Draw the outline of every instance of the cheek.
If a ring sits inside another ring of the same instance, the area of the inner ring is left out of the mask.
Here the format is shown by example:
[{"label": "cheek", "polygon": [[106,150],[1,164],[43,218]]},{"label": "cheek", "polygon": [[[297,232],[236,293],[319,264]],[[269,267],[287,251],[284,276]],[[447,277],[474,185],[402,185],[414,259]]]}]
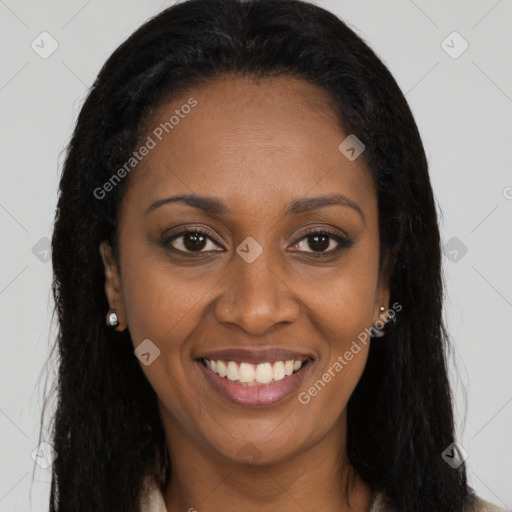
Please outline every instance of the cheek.
[{"label": "cheek", "polygon": [[[358,286],[352,295],[345,295],[339,289],[336,297],[326,297],[325,307],[320,307],[315,316],[318,330],[322,331],[326,343],[314,370],[315,381],[307,387],[300,389],[297,398],[308,418],[321,418],[325,428],[331,428],[340,418],[365,368],[370,344],[369,328],[372,323],[372,309],[367,305],[372,303],[373,294],[365,292]],[[338,308],[332,305],[338,303]]]},{"label": "cheek", "polygon": [[369,329],[373,323],[378,267],[378,257],[370,251],[360,251],[347,258],[337,272],[332,274],[327,282],[318,282],[311,286],[307,305],[308,317],[326,341],[316,371],[317,379],[312,387],[300,390],[304,393],[298,396],[300,403],[309,408],[311,413],[323,416],[327,424],[335,422],[345,407],[363,372],[366,364],[370,342]]},{"label": "cheek", "polygon": [[202,279],[190,279],[190,273],[186,274],[168,263],[160,255],[158,258],[152,255],[138,255],[135,251],[132,256],[126,258],[123,275],[123,293],[129,327],[134,344],[139,340],[147,338],[153,339],[163,349],[175,351],[180,348],[181,341],[185,339],[200,321],[198,305],[203,303],[207,299],[208,293],[215,283],[211,275]]},{"label": "cheek", "polygon": [[[309,415],[316,417],[322,417],[326,425],[334,423],[344,409],[364,370],[368,354],[369,344],[365,345],[360,343],[356,353],[349,350],[335,356],[324,365],[316,372],[317,378],[310,386],[300,390],[297,396],[298,402],[305,407]],[[352,353],[349,361],[346,356],[347,352]]]},{"label": "cheek", "polygon": [[332,352],[343,353],[352,340],[357,338],[359,334],[372,325],[374,317],[378,274],[378,255],[366,249],[362,249],[353,252],[344,260],[341,265],[322,280],[312,276],[307,287],[308,291],[306,302],[310,315],[311,320],[322,333],[324,338],[329,341],[329,346]]},{"label": "cheek", "polygon": [[150,365],[141,364],[141,368],[160,401],[165,404],[165,408],[180,424],[185,425],[191,433],[197,426],[191,418],[199,417],[201,412],[197,410],[199,401],[187,383],[193,364],[190,355],[188,340],[193,340],[193,330],[200,324],[201,318],[197,311],[197,304],[205,294],[202,287],[180,277],[180,273],[164,262],[149,255],[143,255],[135,250],[123,260],[123,292],[131,339],[135,348],[147,338],[161,351]]}]

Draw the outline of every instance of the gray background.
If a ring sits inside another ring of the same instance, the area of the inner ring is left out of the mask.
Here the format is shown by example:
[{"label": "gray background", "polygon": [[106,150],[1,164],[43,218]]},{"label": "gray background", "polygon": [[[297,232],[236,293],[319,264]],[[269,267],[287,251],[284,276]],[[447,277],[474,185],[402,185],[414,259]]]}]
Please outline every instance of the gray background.
[{"label": "gray background", "polygon": [[[451,1],[401,0],[335,0],[316,2],[343,17],[375,50],[391,70],[408,99],[420,129],[429,159],[434,190],[442,212],[441,231],[447,249],[444,263],[447,286],[446,318],[455,347],[450,367],[456,396],[459,440],[468,455],[470,481],[481,496],[505,508],[512,509],[512,439],[509,432],[512,424],[511,330],[512,310],[511,234],[512,214],[512,175],[511,168],[512,96],[511,48],[512,0]],[[76,115],[95,76],[110,53],[145,20],[172,3],[157,1],[46,1],[0,0],[0,107],[1,111],[0,262],[0,511],[46,510],[50,470],[35,466],[30,455],[37,446],[42,390],[39,379],[53,338],[51,323],[51,267],[46,250],[51,233],[59,171]],[[58,44],[56,51],[44,60],[30,45],[34,40],[39,52],[51,50],[51,39],[39,35],[46,30]]]}]

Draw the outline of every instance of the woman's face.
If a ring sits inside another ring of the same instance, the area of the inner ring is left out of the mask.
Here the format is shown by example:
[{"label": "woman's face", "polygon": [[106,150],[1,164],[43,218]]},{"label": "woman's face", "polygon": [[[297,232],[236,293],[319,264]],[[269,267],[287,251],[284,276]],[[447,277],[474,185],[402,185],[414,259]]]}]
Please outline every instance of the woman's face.
[{"label": "woman's face", "polygon": [[[337,148],[349,134],[343,132],[322,91],[310,84],[287,76],[255,82],[248,78],[226,77],[193,89],[156,110],[149,125],[146,154],[133,172],[119,218],[120,270],[103,253],[107,267],[106,291],[111,305],[116,308],[122,324],[127,324],[135,348],[142,344],[138,352],[146,376],[157,394],[172,456],[174,443],[190,443],[213,455],[262,463],[279,461],[308,449],[330,435],[332,439],[344,437],[346,404],[365,367],[369,344],[359,342],[357,337],[379,319],[379,306],[388,306],[388,290],[378,275],[379,243],[377,198],[374,186],[364,167],[363,158],[349,159]],[[168,199],[180,195],[189,199]]]}]

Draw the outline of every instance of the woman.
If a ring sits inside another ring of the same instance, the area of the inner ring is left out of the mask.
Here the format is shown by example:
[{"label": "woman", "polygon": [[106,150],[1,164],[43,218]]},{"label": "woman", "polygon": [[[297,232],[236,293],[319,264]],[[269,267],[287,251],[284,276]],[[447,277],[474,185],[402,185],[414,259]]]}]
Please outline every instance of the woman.
[{"label": "woman", "polygon": [[60,511],[319,511],[499,511],[476,497],[467,484],[463,451],[455,444],[451,399],[444,354],[447,337],[442,321],[441,250],[435,205],[424,150],[410,110],[393,77],[368,46],[341,21],[323,9],[297,0],[190,0],[167,9],[140,28],[114,52],[101,71],[79,115],[62,176],[53,243],[54,289],[59,322],[59,399],[54,425],[54,447],[59,455],[53,466],[51,510]]}]

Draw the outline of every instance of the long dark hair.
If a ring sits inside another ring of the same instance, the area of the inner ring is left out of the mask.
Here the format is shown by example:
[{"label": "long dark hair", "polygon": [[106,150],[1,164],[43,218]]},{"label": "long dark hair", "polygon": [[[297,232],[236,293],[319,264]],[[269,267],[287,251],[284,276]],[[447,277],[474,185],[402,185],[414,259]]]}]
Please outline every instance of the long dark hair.
[{"label": "long dark hair", "polygon": [[380,255],[391,254],[390,299],[403,305],[396,322],[387,324],[385,336],[371,345],[367,366],[349,402],[347,451],[352,466],[374,490],[382,491],[395,511],[460,512],[474,494],[467,484],[465,465],[453,469],[440,455],[454,440],[452,401],[446,366],[447,333],[442,318],[443,290],[440,242],[436,207],[421,139],[407,102],[387,68],[361,38],[330,12],[301,0],[189,0],[168,8],[144,24],[112,54],[101,70],[81,110],[65,159],[52,243],[54,278],[53,289],[59,326],[57,344],[59,359],[57,406],[53,424],[53,446],[59,455],[52,468],[51,510],[60,512],[97,511],[136,512],[145,475],[153,475],[163,486],[170,478],[171,470],[155,395],[133,353],[128,331],[116,334],[104,324],[108,306],[104,291],[104,272],[97,246],[107,240],[116,250],[118,211],[129,177],[102,198],[94,194],[128,159],[144,135],[144,127],[152,111],[163,102],[189,87],[225,74],[259,76],[296,76],[327,91],[346,134],[353,133],[366,145],[364,159],[378,190]]}]

